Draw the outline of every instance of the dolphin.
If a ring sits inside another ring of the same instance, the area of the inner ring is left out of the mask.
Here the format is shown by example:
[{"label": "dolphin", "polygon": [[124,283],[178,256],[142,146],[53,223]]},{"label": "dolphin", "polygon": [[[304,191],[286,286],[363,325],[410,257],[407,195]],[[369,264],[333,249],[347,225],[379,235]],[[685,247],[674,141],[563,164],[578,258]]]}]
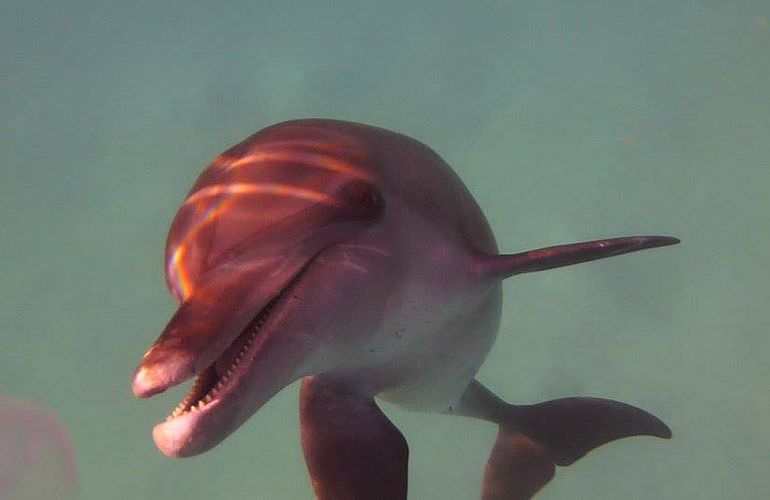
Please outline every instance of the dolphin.
[{"label": "dolphin", "polygon": [[145,399],[195,376],[191,389],[165,421],[154,426],[153,440],[161,452],[173,458],[205,453],[232,433],[282,388],[301,379],[301,442],[315,493],[319,499],[406,499],[408,447],[403,435],[380,409],[374,397],[414,410],[472,417],[499,425],[499,434],[486,466],[482,495],[483,500],[529,499],[554,476],[555,465],[567,465],[608,441],[635,435],[671,437],[670,429],[652,414],[623,403],[591,397],[571,397],[530,405],[508,404],[474,378],[491,347],[499,329],[502,301],[501,281],[507,277],[678,243],[676,238],[665,236],[631,236],[549,247],[512,254],[500,254],[488,222],[474,198],[448,164],[423,143],[392,131],[357,123],[305,118],[264,128],[214,159],[193,185],[171,225],[165,252],[166,283],[179,305],[163,332],[142,358],[131,380],[134,395]]}]

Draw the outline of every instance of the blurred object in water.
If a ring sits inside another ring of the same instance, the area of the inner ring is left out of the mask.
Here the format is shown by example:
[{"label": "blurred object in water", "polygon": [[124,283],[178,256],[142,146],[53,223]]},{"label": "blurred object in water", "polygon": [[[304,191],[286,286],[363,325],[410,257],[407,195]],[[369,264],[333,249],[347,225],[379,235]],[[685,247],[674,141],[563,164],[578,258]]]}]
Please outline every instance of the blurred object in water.
[{"label": "blurred object in water", "polygon": [[0,396],[0,500],[70,500],[76,497],[78,483],[73,443],[66,428],[52,410],[29,400],[11,398]]}]

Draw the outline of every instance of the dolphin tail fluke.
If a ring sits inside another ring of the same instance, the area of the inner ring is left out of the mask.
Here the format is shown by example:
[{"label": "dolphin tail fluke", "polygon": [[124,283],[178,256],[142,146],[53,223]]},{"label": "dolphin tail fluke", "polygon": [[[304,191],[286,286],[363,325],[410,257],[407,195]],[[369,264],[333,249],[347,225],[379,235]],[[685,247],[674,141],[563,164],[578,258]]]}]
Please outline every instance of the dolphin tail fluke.
[{"label": "dolphin tail fluke", "polygon": [[499,429],[497,440],[487,462],[484,477],[482,500],[525,500],[529,499],[551,480],[555,473],[555,466],[548,451],[543,444],[505,426],[501,425]]},{"label": "dolphin tail fluke", "polygon": [[606,399],[587,397],[569,397],[532,405],[512,406],[513,419],[518,430],[530,438],[545,445],[548,449],[554,463],[561,466],[569,465],[596,447],[621,438],[639,435],[654,436],[667,439],[671,437],[671,431],[660,419],[645,411],[624,403]]},{"label": "dolphin tail fluke", "polygon": [[680,242],[677,238],[666,236],[654,236],[633,236],[590,241],[542,248],[515,254],[488,256],[483,256],[475,262],[475,268],[478,275],[485,278],[494,279],[503,279],[514,275],[566,266],[614,256],[646,249],[676,244]]},{"label": "dolphin tail fluke", "polygon": [[621,438],[639,435],[647,435],[665,438],[671,438],[671,431],[661,420],[649,413],[625,403],[604,399],[585,397],[570,397],[532,405],[510,406],[509,423],[501,423],[498,437],[486,467],[483,500],[528,500],[553,477],[556,465],[565,466],[574,462],[596,447]]}]

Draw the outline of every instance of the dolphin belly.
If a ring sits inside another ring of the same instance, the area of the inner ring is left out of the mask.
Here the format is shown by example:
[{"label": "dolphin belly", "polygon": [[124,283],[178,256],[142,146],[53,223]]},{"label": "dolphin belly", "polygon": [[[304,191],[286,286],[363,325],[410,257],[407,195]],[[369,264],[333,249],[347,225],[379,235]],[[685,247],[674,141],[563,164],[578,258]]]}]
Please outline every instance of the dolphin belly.
[{"label": "dolphin belly", "polygon": [[487,291],[486,295],[475,304],[471,302],[462,306],[466,308],[461,319],[454,313],[450,319],[434,328],[433,332],[425,332],[419,336],[421,345],[412,345],[408,352],[400,353],[393,363],[384,368],[390,373],[398,373],[399,377],[389,386],[375,395],[384,400],[413,411],[451,413],[458,403],[465,389],[473,379],[491,348],[497,335],[499,325],[502,299],[501,288],[498,284]]}]

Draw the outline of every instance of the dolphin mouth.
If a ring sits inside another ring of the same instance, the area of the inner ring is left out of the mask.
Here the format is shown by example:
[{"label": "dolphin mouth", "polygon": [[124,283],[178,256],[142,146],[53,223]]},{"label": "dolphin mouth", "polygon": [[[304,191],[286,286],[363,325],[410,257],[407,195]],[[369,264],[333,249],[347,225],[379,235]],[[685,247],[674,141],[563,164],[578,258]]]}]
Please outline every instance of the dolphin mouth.
[{"label": "dolphin mouth", "polygon": [[[269,390],[255,390],[254,386],[263,385],[259,379],[265,369],[270,370],[270,360],[271,354],[264,344],[269,344],[274,330],[281,329],[269,323],[282,315],[293,289],[300,283],[303,276],[314,259],[310,259],[305,265],[252,319],[229,345],[205,368],[196,375],[191,373],[178,382],[195,377],[193,384],[181,401],[165,420],[155,425],[153,429],[153,440],[160,451],[170,457],[185,457],[199,454],[213,447],[230,434],[268,399],[286,385],[286,380],[265,382],[270,386]],[[254,399],[252,392],[261,392],[259,400]]]},{"label": "dolphin mouth", "polygon": [[184,398],[166,418],[166,422],[190,413],[198,413],[206,411],[211,404],[225,395],[236,383],[248,363],[248,358],[253,357],[252,348],[270,314],[287,289],[284,289],[267,304],[250,322],[221,355],[198,375]]}]

